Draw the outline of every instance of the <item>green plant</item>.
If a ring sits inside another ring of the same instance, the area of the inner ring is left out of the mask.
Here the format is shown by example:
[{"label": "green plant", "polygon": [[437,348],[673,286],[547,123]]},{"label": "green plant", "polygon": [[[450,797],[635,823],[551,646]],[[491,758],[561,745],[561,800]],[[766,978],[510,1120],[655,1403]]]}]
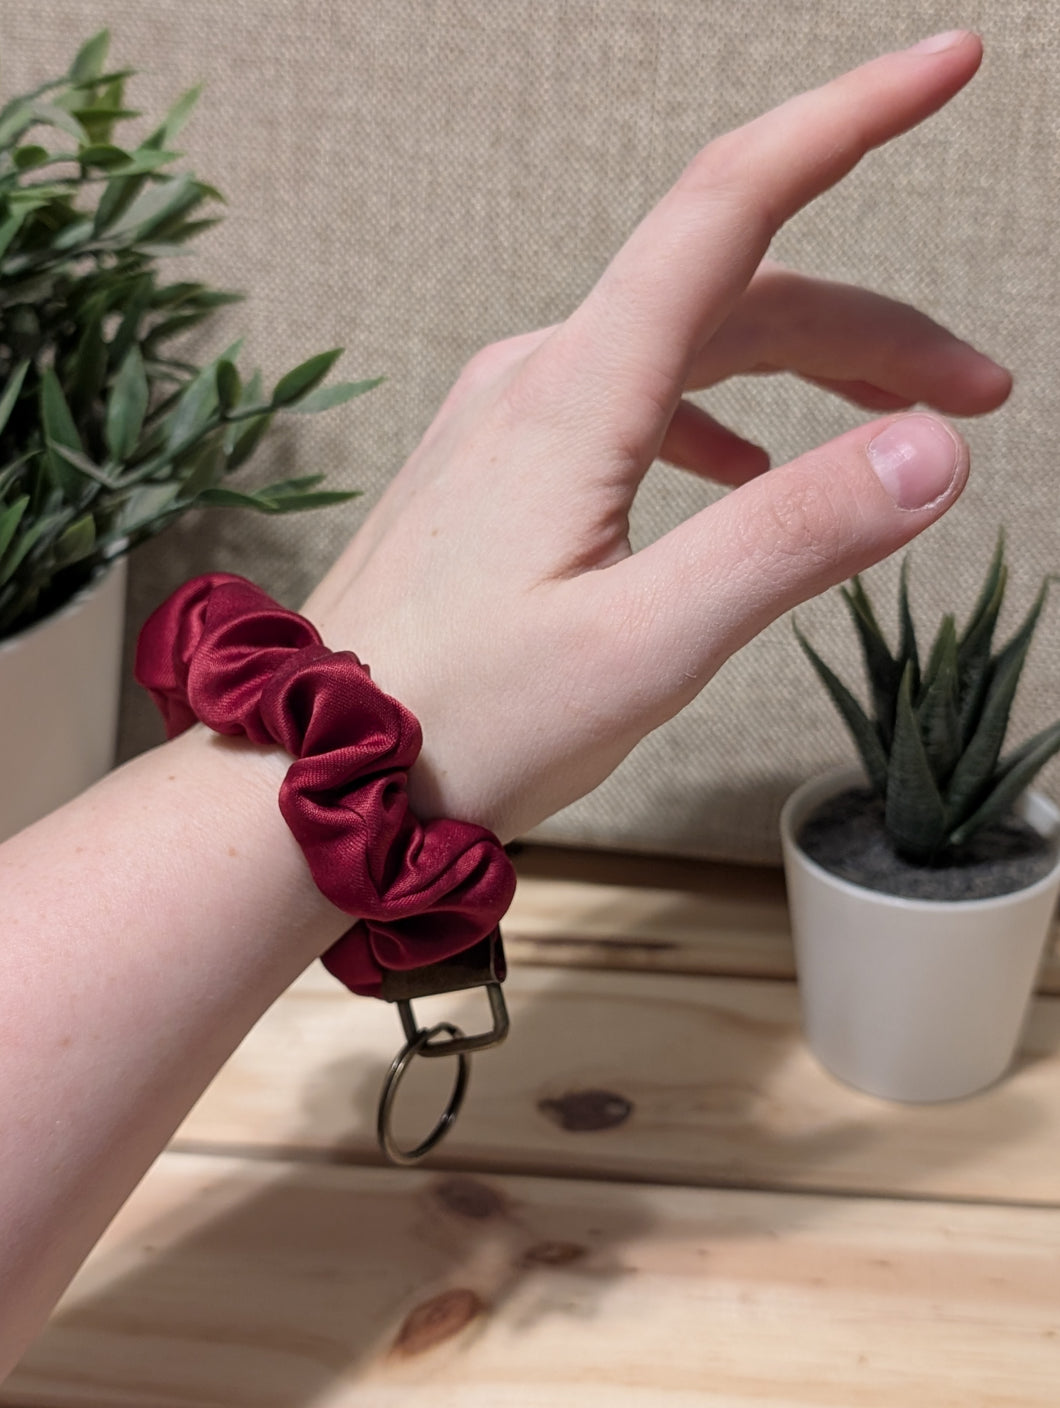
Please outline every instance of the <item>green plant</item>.
[{"label": "green plant", "polygon": [[189,173],[166,171],[179,156],[172,144],[199,97],[194,88],[134,147],[117,145],[114,129],[137,114],[126,109],[124,91],[131,71],[105,71],[109,34],[103,30],[80,48],[67,74],[7,103],[0,111],[0,637],[15,632],[54,609],[85,583],[99,567],[197,507],[231,506],[278,513],[342,502],[353,494],[319,489],[322,475],[301,476],[251,490],[226,487],[225,478],[247,462],[279,411],[313,412],[336,406],[377,384],[376,380],[322,386],[341,349],[320,353],[286,373],[266,396],[258,372],[244,382],[237,367],[238,341],[202,367],[182,359],[170,344],[240,296],[196,282],[161,282],[157,264],[217,221],[201,214],[220,194]]},{"label": "green plant", "polygon": [[892,653],[859,577],[841,590],[859,639],[872,705],[871,716],[810,645],[796,625],[797,637],[854,739],[870,785],[884,803],[886,829],[895,852],[918,864],[951,862],[974,833],[1006,812],[1040,769],[1060,748],[1060,722],[1053,724],[1001,758],[1001,751],[1021,671],[1046,598],[1047,578],[1024,620],[1010,640],[994,653],[993,638],[1007,582],[1003,534],[999,538],[987,575],[966,627],[958,634],[954,615],[945,615],[922,670],[908,596],[908,558],[901,569],[898,606],[900,636],[896,654]]}]

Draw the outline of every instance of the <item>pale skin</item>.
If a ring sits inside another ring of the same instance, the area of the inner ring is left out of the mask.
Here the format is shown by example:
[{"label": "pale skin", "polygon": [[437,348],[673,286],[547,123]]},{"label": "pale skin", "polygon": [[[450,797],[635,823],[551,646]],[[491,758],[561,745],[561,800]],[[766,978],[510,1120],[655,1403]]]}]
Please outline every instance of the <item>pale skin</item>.
[{"label": "pale skin", "polygon": [[[885,56],[710,144],[635,232],[584,303],[562,324],[485,349],[464,371],[424,440],[304,608],[333,648],[352,648],[421,720],[426,746],[409,782],[418,813],[474,819],[509,840],[601,781],[641,736],[686,705],[731,653],[782,612],[898,549],[952,506],[968,476],[967,448],[939,414],[978,415],[1001,405],[1011,387],[1007,372],[914,310],[860,290],[806,279],[763,262],[772,234],[786,218],[844,176],[865,153],[934,113],[973,76],[982,55],[977,37],[955,33],[928,47]],[[0,1227],[0,1378],[12,1367],[78,1266],[216,1070],[263,1011],[351,922],[319,896],[275,806],[284,758],[195,730],[122,768],[73,803],[0,847]],[[766,456],[680,398],[738,373],[793,371],[883,416],[766,474]],[[630,554],[626,518],[636,487],[656,453],[735,489],[646,550]]]}]

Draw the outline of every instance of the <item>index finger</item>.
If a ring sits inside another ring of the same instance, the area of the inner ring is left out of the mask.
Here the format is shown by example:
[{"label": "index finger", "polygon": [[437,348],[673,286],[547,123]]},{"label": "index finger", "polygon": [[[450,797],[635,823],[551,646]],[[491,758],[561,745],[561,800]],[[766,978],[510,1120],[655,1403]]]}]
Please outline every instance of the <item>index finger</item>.
[{"label": "index finger", "polygon": [[[689,362],[726,315],[760,263],[775,233],[790,216],[847,175],[865,154],[934,114],[975,75],[983,53],[979,36],[961,30],[937,36],[903,52],[887,54],[790,101],[703,148],[671,190],[636,229],[578,310],[552,339],[562,369],[561,383],[576,393],[587,376],[595,395],[606,377],[611,424],[627,443],[638,436],[637,418],[657,422],[668,405],[672,408],[685,382]],[[650,439],[662,426],[651,424],[639,428]]]}]

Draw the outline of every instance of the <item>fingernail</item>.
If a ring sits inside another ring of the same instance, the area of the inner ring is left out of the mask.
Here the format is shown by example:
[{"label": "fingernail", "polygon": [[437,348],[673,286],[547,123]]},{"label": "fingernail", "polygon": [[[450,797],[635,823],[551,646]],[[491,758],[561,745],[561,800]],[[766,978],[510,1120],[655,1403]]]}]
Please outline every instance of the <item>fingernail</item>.
[{"label": "fingernail", "polygon": [[942,422],[928,416],[912,415],[892,423],[871,441],[867,451],[870,462],[882,485],[897,507],[904,509],[920,509],[933,503],[944,495],[954,480],[960,451],[958,439]]},{"label": "fingernail", "polygon": [[934,53],[940,52],[954,47],[965,39],[970,31],[964,30],[952,30],[933,35],[911,46],[909,52]]}]

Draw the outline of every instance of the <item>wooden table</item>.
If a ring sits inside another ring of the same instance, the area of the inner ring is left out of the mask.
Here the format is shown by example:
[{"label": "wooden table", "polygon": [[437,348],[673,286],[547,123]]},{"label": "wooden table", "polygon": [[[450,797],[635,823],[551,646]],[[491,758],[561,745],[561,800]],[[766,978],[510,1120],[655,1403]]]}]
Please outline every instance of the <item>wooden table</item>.
[{"label": "wooden table", "polygon": [[[528,849],[522,856],[520,890],[506,927],[513,1034],[505,1047],[477,1058],[467,1105],[455,1133],[423,1170],[383,1168],[373,1138],[377,1089],[400,1034],[393,1009],[348,997],[319,967],[305,976],[247,1038],[108,1233],[0,1399],[4,1405],[182,1408],[500,1408],[504,1406],[813,1408],[1056,1408],[1060,1401],[1060,963],[1048,963],[1016,1071],[977,1099],[929,1108],[888,1105],[844,1088],[818,1068],[801,1043],[781,878],[772,872]],[[411,1129],[425,1127],[450,1073],[425,1062],[401,1109]],[[485,1014],[481,993],[442,1000],[446,1012],[473,1023]]]}]

